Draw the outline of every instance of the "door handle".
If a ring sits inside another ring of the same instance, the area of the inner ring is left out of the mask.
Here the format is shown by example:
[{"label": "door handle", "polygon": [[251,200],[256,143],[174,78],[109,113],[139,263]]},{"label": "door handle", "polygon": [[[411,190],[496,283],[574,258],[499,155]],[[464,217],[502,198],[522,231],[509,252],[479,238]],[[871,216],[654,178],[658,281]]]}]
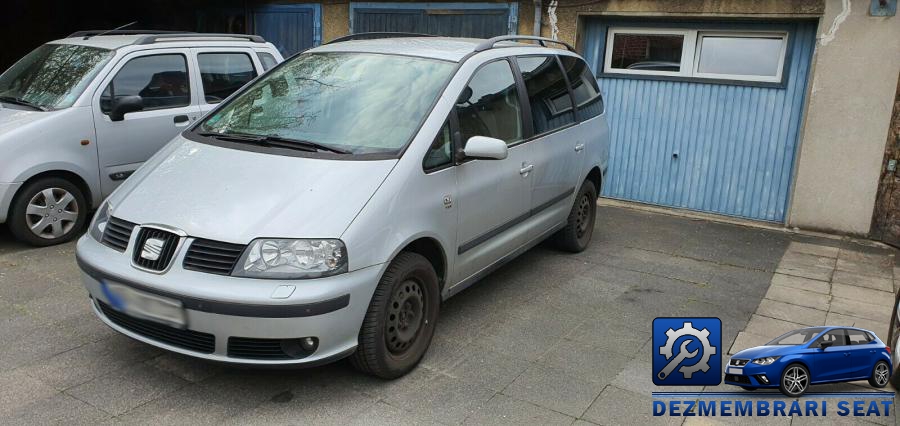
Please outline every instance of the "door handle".
[{"label": "door handle", "polygon": [[177,124],[185,123],[190,121],[189,117],[186,115],[178,115],[173,118],[174,123]]},{"label": "door handle", "polygon": [[583,144],[585,143],[578,143],[574,148],[574,149],[576,152],[580,152],[580,151],[584,150],[585,145]]},{"label": "door handle", "polygon": [[523,166],[520,170],[519,173],[524,176],[526,175],[534,169],[534,165],[530,164],[526,165],[527,164],[523,162]]},{"label": "door handle", "polygon": [[846,357],[850,356],[850,353],[845,352],[844,355]]}]

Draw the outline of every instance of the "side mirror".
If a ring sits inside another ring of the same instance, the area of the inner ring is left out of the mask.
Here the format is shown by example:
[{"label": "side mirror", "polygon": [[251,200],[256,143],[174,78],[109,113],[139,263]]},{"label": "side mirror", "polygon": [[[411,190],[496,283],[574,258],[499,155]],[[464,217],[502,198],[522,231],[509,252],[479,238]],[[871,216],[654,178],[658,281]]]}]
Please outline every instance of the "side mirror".
[{"label": "side mirror", "polygon": [[122,121],[127,113],[139,111],[143,110],[143,101],[141,96],[133,95],[131,96],[125,96],[115,100],[109,115],[111,121]]},{"label": "side mirror", "polygon": [[492,160],[501,160],[507,158],[508,154],[507,143],[499,139],[481,136],[473,136],[467,140],[463,153],[469,158]]},{"label": "side mirror", "polygon": [[829,347],[833,346],[834,342],[832,341],[824,341],[819,344],[819,348],[824,350],[825,349]]}]

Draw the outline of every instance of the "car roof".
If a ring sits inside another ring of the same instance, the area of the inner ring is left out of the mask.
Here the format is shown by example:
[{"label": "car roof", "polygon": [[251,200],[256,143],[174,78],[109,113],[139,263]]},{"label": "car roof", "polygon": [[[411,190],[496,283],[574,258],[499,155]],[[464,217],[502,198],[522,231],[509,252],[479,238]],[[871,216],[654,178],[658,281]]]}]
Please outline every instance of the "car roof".
[{"label": "car roof", "polygon": [[[47,44],[69,44],[87,46],[113,50],[134,45],[139,41],[147,36],[147,34],[129,34],[127,35],[103,35],[93,36],[86,39],[82,36],[65,38],[52,41]],[[166,40],[150,44],[144,46],[158,46],[164,43],[165,47],[178,47],[204,45],[219,45],[255,47],[268,46],[268,44],[257,43],[242,39],[223,36],[218,36],[212,35],[208,37],[196,38],[180,38],[175,35],[168,36],[164,34],[158,35]]]},{"label": "car roof", "polygon": [[[485,39],[471,38],[441,37],[393,37],[375,39],[343,41],[325,45],[309,50],[309,52],[359,52],[368,53],[399,54],[457,62],[476,51],[477,47],[485,42]],[[535,49],[534,53],[566,53],[566,50],[537,46],[533,44],[504,41],[496,43],[496,47],[527,47]]]}]

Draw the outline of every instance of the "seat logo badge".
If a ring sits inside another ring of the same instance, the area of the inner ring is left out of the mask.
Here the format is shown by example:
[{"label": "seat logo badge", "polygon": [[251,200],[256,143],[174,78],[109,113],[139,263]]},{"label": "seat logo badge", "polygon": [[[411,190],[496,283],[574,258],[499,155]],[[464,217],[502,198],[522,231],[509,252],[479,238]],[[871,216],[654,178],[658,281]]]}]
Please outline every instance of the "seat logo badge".
[{"label": "seat logo badge", "polygon": [[151,261],[155,261],[160,257],[163,247],[165,243],[164,240],[155,238],[150,238],[145,241],[141,253],[141,258]]},{"label": "seat logo badge", "polygon": [[721,321],[717,318],[657,318],[653,324],[653,382],[658,385],[718,385],[721,381],[721,355],[718,350],[721,345]]}]

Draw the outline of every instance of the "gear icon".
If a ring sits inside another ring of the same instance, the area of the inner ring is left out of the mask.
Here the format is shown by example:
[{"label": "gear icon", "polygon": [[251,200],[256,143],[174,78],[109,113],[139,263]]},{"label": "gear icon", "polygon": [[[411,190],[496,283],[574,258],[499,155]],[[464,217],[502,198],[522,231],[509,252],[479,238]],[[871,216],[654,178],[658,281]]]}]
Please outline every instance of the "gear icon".
[{"label": "gear icon", "polygon": [[707,372],[710,367],[708,363],[710,357],[717,353],[717,348],[710,345],[708,337],[710,333],[706,328],[699,330],[695,329],[691,322],[685,322],[682,328],[676,330],[669,328],[666,332],[667,340],[665,344],[659,348],[659,354],[664,356],[668,360],[673,359],[673,354],[672,350],[675,343],[679,338],[686,336],[695,337],[701,344],[703,349],[701,358],[696,364],[688,366],[683,365],[678,369],[686,379],[690,379],[694,373],[698,371]]}]

